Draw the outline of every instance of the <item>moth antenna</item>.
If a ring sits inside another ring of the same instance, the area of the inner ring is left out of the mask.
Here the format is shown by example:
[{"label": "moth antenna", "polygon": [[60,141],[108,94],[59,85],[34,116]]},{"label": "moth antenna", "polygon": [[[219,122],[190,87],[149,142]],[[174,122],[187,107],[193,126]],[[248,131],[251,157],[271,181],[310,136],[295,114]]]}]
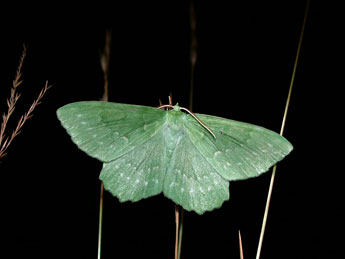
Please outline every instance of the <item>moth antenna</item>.
[{"label": "moth antenna", "polygon": [[216,140],[216,136],[215,135],[209,127],[204,123],[194,114],[189,110],[183,107],[180,107],[180,109],[186,111],[195,119],[208,131],[209,131],[209,132]]},{"label": "moth antenna", "polygon": [[172,108],[175,106],[168,104],[166,105],[161,105],[158,107],[157,108],[157,109],[168,108]]},{"label": "moth antenna", "polygon": [[[209,131],[209,132],[216,140],[216,137],[212,130],[204,123],[194,114],[189,110],[183,107],[180,107],[180,109],[185,111],[187,112],[195,119],[208,131]],[[157,107],[158,109],[169,108],[174,108],[174,106],[170,104],[165,104],[167,105],[161,105],[158,107]],[[170,102],[170,97],[169,100]]]}]

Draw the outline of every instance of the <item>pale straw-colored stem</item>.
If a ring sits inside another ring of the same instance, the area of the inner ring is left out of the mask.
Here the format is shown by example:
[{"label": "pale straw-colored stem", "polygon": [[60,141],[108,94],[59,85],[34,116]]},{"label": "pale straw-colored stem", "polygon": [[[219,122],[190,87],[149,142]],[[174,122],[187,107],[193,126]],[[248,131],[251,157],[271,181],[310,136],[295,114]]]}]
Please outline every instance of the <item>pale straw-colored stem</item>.
[{"label": "pale straw-colored stem", "polygon": [[243,250],[242,241],[241,234],[240,230],[238,231],[239,237],[239,245],[240,255],[240,259],[244,259]]},{"label": "pale straw-colored stem", "polygon": [[[111,37],[111,31],[107,29],[105,39],[105,46],[103,52],[100,57],[100,61],[104,76],[104,91],[103,95],[102,100],[103,101],[107,102],[109,98],[108,95],[108,86],[109,84],[108,79],[109,67],[110,59]],[[100,259],[101,257],[102,234],[103,210],[103,196],[104,188],[103,183],[102,181],[100,188],[100,192],[99,211],[99,219],[98,240],[98,248],[97,259]]]},{"label": "pale straw-colored stem", "polygon": [[[295,61],[292,74],[288,95],[287,99],[284,113],[281,127],[280,134],[282,136],[284,131],[287,115],[290,102],[291,95],[295,77],[298,61],[300,55],[300,51],[303,37],[305,28],[306,21],[309,7],[310,0],[308,0],[306,6],[305,14],[301,32],[300,35]],[[256,259],[259,259],[261,254],[262,246],[267,220],[270,204],[275,177],[276,173],[277,166],[276,164],[273,168],[270,183],[265,209],[260,236],[257,252],[256,257]]]},{"label": "pale straw-colored stem", "polygon": [[[190,23],[191,35],[190,56],[191,73],[190,76],[190,91],[189,110],[192,111],[193,109],[194,90],[195,66],[197,59],[197,46],[196,25],[196,15],[195,11],[194,0],[190,0]],[[178,256],[178,259],[180,259],[181,255],[182,240],[183,232],[184,214],[184,210],[181,206],[180,211],[179,232]],[[215,137],[215,136],[211,130],[202,123],[203,126]],[[200,120],[197,119],[199,122],[200,124]]]},{"label": "pale straw-colored stem", "polygon": [[178,252],[179,236],[179,225],[180,227],[179,222],[179,205],[175,204],[175,223],[176,229],[175,234],[176,232],[175,241],[175,259],[178,259]]},{"label": "pale straw-colored stem", "polygon": [[100,192],[100,196],[99,213],[99,223],[98,240],[98,249],[97,258],[100,259],[101,257],[101,249],[102,233],[103,209],[103,193],[104,191],[103,182],[101,183]]}]

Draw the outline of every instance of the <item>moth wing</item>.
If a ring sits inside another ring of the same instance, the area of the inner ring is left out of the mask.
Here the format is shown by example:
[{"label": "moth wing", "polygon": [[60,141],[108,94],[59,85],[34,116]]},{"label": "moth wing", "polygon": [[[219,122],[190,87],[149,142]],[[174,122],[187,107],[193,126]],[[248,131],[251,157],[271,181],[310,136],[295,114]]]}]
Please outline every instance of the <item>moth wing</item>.
[{"label": "moth wing", "polygon": [[238,180],[245,179],[257,176],[267,171],[272,166],[289,154],[293,148],[291,144],[286,139],[275,132],[262,127],[242,122],[231,120],[209,115],[197,114],[197,117],[201,119],[216,135],[216,139],[203,127],[195,119],[190,116],[187,117],[186,128],[192,142],[205,159],[211,164],[221,176],[228,180]]},{"label": "moth wing", "polygon": [[133,202],[161,193],[166,171],[167,162],[166,161],[166,152],[164,143],[163,132],[161,130],[146,142],[137,146],[129,152],[122,156],[117,158],[113,161],[104,163],[103,168],[101,172],[100,177],[104,184],[104,188],[109,191],[122,202],[127,201],[133,201]]},{"label": "moth wing", "polygon": [[145,142],[158,132],[163,124],[165,112],[156,108],[143,106],[114,103],[108,102],[88,101],[86,102],[79,102],[68,104],[57,110],[57,115],[63,127],[66,129],[72,140],[78,147],[89,155],[98,159],[104,162],[108,162],[128,152],[137,146]]},{"label": "moth wing", "polygon": [[164,195],[183,207],[185,209],[189,211],[192,210],[200,214],[220,207],[224,201],[229,200],[229,182],[219,175],[212,166],[202,155],[190,139],[187,132],[183,131],[178,140],[169,165],[168,165],[163,188]]}]

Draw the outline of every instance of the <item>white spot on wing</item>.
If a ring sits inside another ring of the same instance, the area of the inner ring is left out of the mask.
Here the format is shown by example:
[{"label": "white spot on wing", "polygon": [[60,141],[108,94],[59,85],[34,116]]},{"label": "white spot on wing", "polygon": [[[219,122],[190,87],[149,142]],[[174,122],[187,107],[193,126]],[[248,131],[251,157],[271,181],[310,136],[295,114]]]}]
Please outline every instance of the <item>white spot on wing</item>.
[{"label": "white spot on wing", "polygon": [[216,151],[214,155],[215,157],[220,155],[221,153],[221,151],[217,151],[217,153]]}]

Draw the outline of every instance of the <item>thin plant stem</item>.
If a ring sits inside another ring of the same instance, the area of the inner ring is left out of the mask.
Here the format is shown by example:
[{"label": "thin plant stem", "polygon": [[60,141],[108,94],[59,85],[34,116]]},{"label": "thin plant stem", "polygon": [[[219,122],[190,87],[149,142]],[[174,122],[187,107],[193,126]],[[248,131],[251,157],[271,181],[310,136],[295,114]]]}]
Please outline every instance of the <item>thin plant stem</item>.
[{"label": "thin plant stem", "polygon": [[[196,26],[196,20],[195,9],[194,0],[190,0],[190,29],[191,35],[190,56],[190,63],[191,67],[190,82],[189,109],[191,112],[193,108],[194,88],[195,70],[195,66],[197,59],[197,47]],[[179,222],[179,228],[178,249],[178,255],[177,259],[180,259],[181,255],[182,242],[183,230],[184,215],[184,211],[182,207],[180,207],[179,214],[180,219]]]},{"label": "thin plant stem", "polygon": [[[104,76],[104,91],[102,99],[102,101],[107,102],[109,98],[108,95],[108,88],[109,84],[108,80],[109,68],[110,58],[111,36],[111,31],[107,29],[105,39],[105,44],[103,52],[100,56],[100,61]],[[102,232],[103,212],[103,198],[104,188],[103,183],[102,181],[100,188],[100,192],[99,213],[99,220],[98,241],[98,249],[97,258],[100,259],[101,257]]]},{"label": "thin plant stem", "polygon": [[239,237],[239,245],[240,255],[240,259],[244,259],[243,250],[242,242],[241,233],[239,229],[238,233]]},{"label": "thin plant stem", "polygon": [[190,41],[191,39],[190,52],[190,63],[191,67],[190,82],[190,94],[189,107],[191,111],[193,106],[194,90],[194,86],[195,70],[195,66],[197,59],[197,47],[196,26],[196,19],[194,1],[190,0],[190,30],[191,36]]},{"label": "thin plant stem", "polygon": [[7,136],[6,133],[7,124],[11,117],[15,109],[17,102],[21,95],[17,92],[17,88],[21,85],[22,81],[21,77],[22,73],[22,68],[23,64],[26,54],[26,47],[24,44],[22,54],[20,59],[15,78],[12,83],[11,94],[10,92],[10,97],[7,101],[7,105],[8,109],[7,112],[2,115],[2,120],[0,128],[0,159],[6,155],[6,151],[16,136],[20,135],[20,131],[27,120],[33,116],[33,112],[36,107],[40,104],[42,99],[46,92],[51,86],[49,85],[47,80],[45,85],[39,94],[37,98],[32,104],[27,112],[22,116],[20,118],[15,129],[12,133],[11,136]]},{"label": "thin plant stem", "polygon": [[179,205],[175,204],[175,217],[176,229],[175,246],[175,259],[178,259],[178,251],[179,235],[179,209],[180,211]]},{"label": "thin plant stem", "polygon": [[182,236],[183,230],[184,214],[184,210],[181,206],[180,209],[180,216],[179,227],[179,231],[178,248],[178,259],[180,259],[181,253]]},{"label": "thin plant stem", "polygon": [[101,257],[101,249],[102,233],[103,209],[103,193],[104,191],[103,182],[101,183],[100,192],[100,196],[99,213],[99,223],[98,240],[98,251],[97,258],[100,259]]},{"label": "thin plant stem", "polygon": [[[304,19],[300,35],[297,51],[294,65],[291,80],[287,99],[284,113],[281,127],[280,134],[282,136],[284,131],[287,115],[290,102],[291,95],[295,77],[298,61],[300,54],[301,46],[305,28],[308,12],[310,0],[307,0],[306,8],[305,12]],[[256,259],[259,259],[261,254],[262,246],[267,220],[270,204],[272,193],[277,167],[277,165],[276,164],[273,168],[269,187],[268,193],[265,210],[261,229],[259,242],[256,257]]]},{"label": "thin plant stem", "polygon": [[15,78],[12,83],[11,94],[10,92],[10,97],[11,98],[7,99],[7,104],[8,108],[7,113],[2,115],[2,121],[0,129],[0,157],[5,156],[5,152],[7,148],[9,145],[9,140],[6,136],[5,132],[7,125],[8,122],[11,116],[15,109],[15,106],[17,102],[20,97],[20,95],[17,91],[17,87],[22,83],[21,77],[22,73],[21,71],[26,54],[26,47],[24,44],[22,54],[19,61],[19,65],[18,65]]},{"label": "thin plant stem", "polygon": [[105,44],[103,52],[100,56],[100,61],[104,76],[104,91],[102,99],[102,101],[108,102],[108,88],[109,82],[108,78],[109,72],[110,56],[111,42],[111,31],[109,30],[106,31],[105,40]]}]

